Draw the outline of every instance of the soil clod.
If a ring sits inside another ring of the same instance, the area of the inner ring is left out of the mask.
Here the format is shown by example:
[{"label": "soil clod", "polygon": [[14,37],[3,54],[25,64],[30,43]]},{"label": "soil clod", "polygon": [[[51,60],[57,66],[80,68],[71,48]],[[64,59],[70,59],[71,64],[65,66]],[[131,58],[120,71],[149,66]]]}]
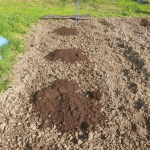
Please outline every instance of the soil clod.
[{"label": "soil clod", "polygon": [[144,19],[141,19],[141,23],[140,24],[141,26],[148,27],[149,26],[150,28],[150,23],[146,18],[142,18]]},{"label": "soil clod", "polygon": [[137,84],[135,83],[131,83],[129,87],[129,88],[133,94],[136,94],[138,90]]},{"label": "soil clod", "polygon": [[102,96],[102,93],[99,91],[94,91],[92,92],[93,98],[95,98],[96,100],[100,100]]}]

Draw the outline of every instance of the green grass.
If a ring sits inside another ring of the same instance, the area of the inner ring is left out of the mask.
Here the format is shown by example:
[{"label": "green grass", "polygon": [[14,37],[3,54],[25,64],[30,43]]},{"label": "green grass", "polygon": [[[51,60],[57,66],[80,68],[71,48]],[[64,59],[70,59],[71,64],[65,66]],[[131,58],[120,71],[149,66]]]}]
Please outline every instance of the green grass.
[{"label": "green grass", "polygon": [[[39,3],[37,0],[33,0],[30,2],[27,0],[2,0],[0,3],[0,35],[8,40],[9,44],[5,46],[0,47],[0,55],[2,55],[2,59],[0,59],[0,91],[1,93],[5,91],[13,81],[13,79],[7,79],[7,77],[12,68],[12,66],[16,63],[18,59],[18,55],[21,53],[25,53],[24,48],[25,50],[25,36],[29,30],[31,25],[35,24],[41,19],[39,18],[48,14],[67,15],[75,15],[76,11],[76,0],[41,0]],[[112,17],[116,16],[121,17],[129,17],[127,16],[136,17],[150,17],[150,5],[138,5],[135,1],[129,0],[79,0],[79,7],[78,14],[90,14],[91,16],[102,17]],[[150,3],[150,0],[146,0],[149,1]]]}]

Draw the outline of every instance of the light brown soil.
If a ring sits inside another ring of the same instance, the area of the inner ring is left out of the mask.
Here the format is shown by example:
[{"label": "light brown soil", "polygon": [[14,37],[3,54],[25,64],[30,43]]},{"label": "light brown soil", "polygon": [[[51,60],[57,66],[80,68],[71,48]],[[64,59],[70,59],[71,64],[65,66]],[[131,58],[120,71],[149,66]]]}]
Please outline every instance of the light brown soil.
[{"label": "light brown soil", "polygon": [[[15,81],[4,94],[0,95],[0,119],[0,149],[25,150],[29,149],[36,150],[66,149],[95,150],[110,150],[115,149],[126,150],[146,150],[150,149],[150,62],[150,32],[148,24],[150,19],[147,17],[148,23],[141,23],[141,18],[100,18],[89,21],[78,21],[77,31],[78,35],[63,36],[55,34],[53,31],[64,26],[68,28],[74,28],[76,22],[72,20],[65,20],[61,21],[47,20],[42,21],[35,27],[31,27],[31,31],[27,36],[27,47],[25,56],[21,55],[17,65],[14,66],[12,73],[9,77],[14,77]],[[91,91],[100,91],[103,95],[97,104],[102,105],[101,113],[107,113],[109,128],[100,127],[100,132],[95,131],[75,132],[76,141],[70,134],[58,132],[56,127],[39,130],[38,128],[41,123],[40,119],[36,117],[36,113],[32,113],[32,104],[29,104],[30,96],[47,87],[55,80],[64,79],[68,81],[74,80],[80,87],[76,92],[80,94],[92,95]],[[57,49],[82,49],[82,54],[88,57],[89,62],[63,63],[61,60],[57,61],[47,61],[44,57]],[[32,29],[36,29],[37,33],[32,32]]]}]

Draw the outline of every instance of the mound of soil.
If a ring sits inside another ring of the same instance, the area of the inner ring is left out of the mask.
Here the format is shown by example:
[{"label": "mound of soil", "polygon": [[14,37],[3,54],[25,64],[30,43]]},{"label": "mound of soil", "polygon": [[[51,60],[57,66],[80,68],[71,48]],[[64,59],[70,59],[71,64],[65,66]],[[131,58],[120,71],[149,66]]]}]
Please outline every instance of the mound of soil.
[{"label": "mound of soil", "polygon": [[68,63],[72,63],[72,64],[78,61],[88,61],[88,57],[82,54],[83,53],[79,50],[73,49],[60,49],[58,50],[53,51],[55,52],[50,53],[46,56],[44,58],[48,59],[50,61],[55,61],[61,59],[61,61]]},{"label": "mound of soil", "polygon": [[141,19],[141,21],[140,25],[146,27],[150,27],[150,23],[146,18],[142,18],[144,19]]},{"label": "mound of soil", "polygon": [[77,30],[72,28],[62,27],[53,31],[56,33],[56,34],[64,36],[75,35],[77,34]]},{"label": "mound of soil", "polygon": [[97,131],[99,131],[99,127],[96,125],[105,126],[105,114],[100,113],[100,110],[102,106],[97,104],[96,105],[96,100],[100,100],[100,99],[102,95],[99,91],[96,91],[92,92],[92,96],[91,97],[87,97],[81,94],[75,93],[78,88],[77,82],[73,81],[69,81],[62,79],[53,82],[52,82],[51,86],[48,87],[38,92],[33,96],[31,97],[30,102],[30,104],[31,102],[33,107],[32,111],[37,113],[37,115],[41,120],[42,124],[40,125],[39,129],[43,129],[49,127],[53,128],[54,124],[56,125],[58,130],[62,132],[67,132],[73,135],[75,131],[78,131],[85,130],[89,131],[93,129]]}]

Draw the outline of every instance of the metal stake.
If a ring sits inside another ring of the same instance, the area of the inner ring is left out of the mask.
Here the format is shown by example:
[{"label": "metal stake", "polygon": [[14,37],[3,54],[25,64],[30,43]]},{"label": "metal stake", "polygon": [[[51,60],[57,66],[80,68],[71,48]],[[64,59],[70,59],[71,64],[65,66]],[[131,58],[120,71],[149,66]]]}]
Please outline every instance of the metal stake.
[{"label": "metal stake", "polygon": [[78,6],[78,0],[77,0],[77,4],[76,11],[76,23],[75,27],[77,27],[77,18]]}]

